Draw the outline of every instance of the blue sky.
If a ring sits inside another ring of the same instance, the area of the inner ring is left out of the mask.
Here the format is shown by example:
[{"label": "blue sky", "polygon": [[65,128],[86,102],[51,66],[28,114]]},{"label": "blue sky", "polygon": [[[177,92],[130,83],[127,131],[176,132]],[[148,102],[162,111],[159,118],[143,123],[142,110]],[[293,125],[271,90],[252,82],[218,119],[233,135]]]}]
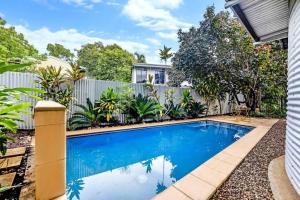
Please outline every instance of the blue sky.
[{"label": "blue sky", "polygon": [[148,62],[155,63],[159,63],[158,49],[165,45],[172,47],[175,52],[178,47],[176,33],[179,28],[187,29],[191,26],[199,23],[207,6],[215,4],[217,11],[224,9],[224,4],[225,0],[0,0],[0,16],[4,18],[10,26],[15,26],[18,32],[22,32],[29,41],[43,54],[48,43],[59,43],[64,45],[71,50],[79,49],[81,45],[91,42],[100,41],[106,44],[116,43],[133,53],[137,52],[145,54]]}]

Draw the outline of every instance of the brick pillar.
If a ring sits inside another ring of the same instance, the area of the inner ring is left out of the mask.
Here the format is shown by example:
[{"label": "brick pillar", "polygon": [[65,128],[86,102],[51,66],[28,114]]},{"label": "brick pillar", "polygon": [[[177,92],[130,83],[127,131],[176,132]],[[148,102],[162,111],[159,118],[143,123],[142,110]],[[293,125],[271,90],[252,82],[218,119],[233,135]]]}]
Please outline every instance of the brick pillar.
[{"label": "brick pillar", "polygon": [[36,199],[39,200],[43,200],[56,198],[65,194],[66,182],[66,112],[66,108],[60,104],[52,101],[39,101],[36,106],[34,115],[35,129],[35,161]]}]

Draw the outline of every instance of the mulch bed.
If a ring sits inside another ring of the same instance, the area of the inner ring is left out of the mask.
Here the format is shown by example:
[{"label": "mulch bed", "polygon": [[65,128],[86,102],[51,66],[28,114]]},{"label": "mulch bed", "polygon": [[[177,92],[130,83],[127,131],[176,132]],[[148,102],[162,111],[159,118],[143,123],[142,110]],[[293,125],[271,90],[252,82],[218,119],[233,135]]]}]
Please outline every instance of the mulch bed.
[{"label": "mulch bed", "polygon": [[[5,170],[0,170],[0,174],[6,174],[12,172],[16,172],[16,175],[13,184],[14,186],[19,185],[23,185],[23,182],[27,164],[27,158],[30,153],[30,148],[26,148],[26,151],[21,162],[21,166],[12,168]],[[15,142],[8,142],[8,148],[24,147],[28,147],[31,143],[31,139],[34,133],[33,131],[25,130],[20,130],[15,134],[8,134],[16,139]],[[13,199],[19,199],[19,195],[21,190],[21,187],[17,187],[0,194],[0,199],[10,200]]]},{"label": "mulch bed", "polygon": [[251,200],[256,199],[262,199],[266,200],[270,199],[274,200],[268,179],[268,166],[271,161],[276,158],[280,156],[284,155],[285,143],[285,136],[286,120],[279,120],[270,130],[254,148],[246,157],[245,159],[237,168],[222,186],[216,192],[211,199],[216,200],[243,200],[247,199]]}]

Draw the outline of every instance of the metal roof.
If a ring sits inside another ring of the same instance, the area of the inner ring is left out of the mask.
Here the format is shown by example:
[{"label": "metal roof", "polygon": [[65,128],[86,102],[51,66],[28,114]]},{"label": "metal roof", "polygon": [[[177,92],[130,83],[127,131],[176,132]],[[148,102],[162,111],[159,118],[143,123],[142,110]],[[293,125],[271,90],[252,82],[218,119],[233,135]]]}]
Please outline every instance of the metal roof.
[{"label": "metal roof", "polygon": [[256,42],[261,41],[267,41],[287,38],[288,36],[289,7],[289,0],[227,0],[225,6],[226,8],[230,7],[239,19],[244,25]]},{"label": "metal roof", "polygon": [[151,64],[141,63],[137,63],[132,66],[137,67],[152,68],[168,68],[168,69],[172,67],[170,65],[156,64]]}]

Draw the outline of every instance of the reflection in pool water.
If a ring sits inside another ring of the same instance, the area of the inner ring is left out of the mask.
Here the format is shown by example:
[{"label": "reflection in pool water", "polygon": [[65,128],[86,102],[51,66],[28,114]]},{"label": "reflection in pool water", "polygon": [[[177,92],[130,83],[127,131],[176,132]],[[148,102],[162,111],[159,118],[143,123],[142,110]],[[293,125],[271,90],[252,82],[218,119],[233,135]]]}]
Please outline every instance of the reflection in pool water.
[{"label": "reflection in pool water", "polygon": [[69,199],[101,199],[105,200],[136,199],[149,199],[159,193],[223,149],[232,143],[237,139],[235,135],[242,136],[251,130],[251,128],[228,124],[212,122],[194,122],[181,124],[122,131],[110,134],[96,135],[82,137],[68,138],[67,147],[67,190]]}]

